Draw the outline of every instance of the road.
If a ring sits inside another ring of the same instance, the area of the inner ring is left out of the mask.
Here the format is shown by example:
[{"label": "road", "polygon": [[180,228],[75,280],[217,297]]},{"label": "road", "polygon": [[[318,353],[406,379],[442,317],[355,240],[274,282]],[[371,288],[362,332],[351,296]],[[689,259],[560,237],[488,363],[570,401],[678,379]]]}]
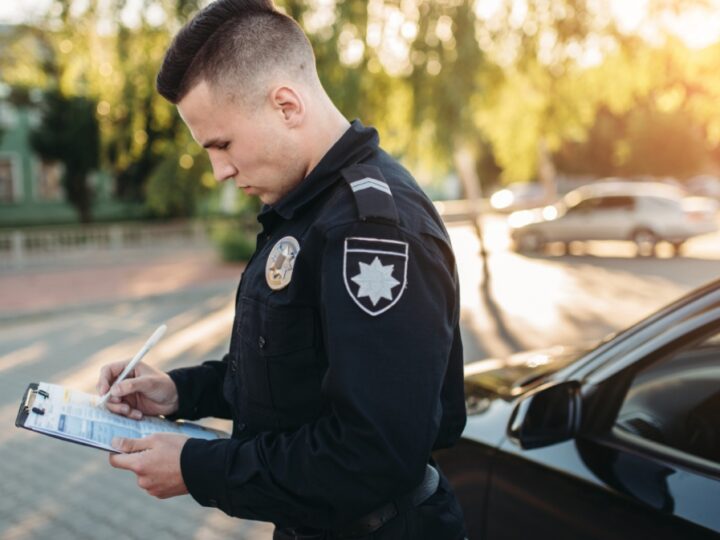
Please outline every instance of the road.
[{"label": "road", "polygon": [[[17,324],[4,324],[0,336],[0,427],[0,535],[1,539],[49,538],[58,539],[110,538],[119,539],[215,539],[236,538],[255,540],[270,538],[272,528],[267,525],[233,519],[216,510],[202,508],[188,496],[161,501],[152,498],[135,485],[134,475],[110,468],[105,452],[65,443],[17,429],[13,425],[22,391],[28,382],[44,380],[91,392],[100,366],[110,361],[132,357],[155,327],[166,321],[172,330],[150,353],[147,359],[163,369],[195,363],[199,358],[219,358],[226,348],[232,317],[232,293],[226,288],[214,290],[203,288],[195,294],[187,293],[46,317]],[[216,427],[230,429],[224,422],[215,422]]]},{"label": "road", "polygon": [[689,240],[683,257],[672,257],[669,246],[660,246],[658,258],[637,258],[632,244],[623,242],[597,242],[582,246],[573,246],[573,255],[553,253],[529,256],[517,254],[511,250],[505,221],[497,215],[485,219],[483,227],[488,258],[489,280],[483,279],[483,266],[479,257],[480,245],[472,229],[466,226],[451,226],[449,230],[458,262],[461,285],[463,332],[466,362],[487,357],[503,356],[516,351],[546,347],[559,344],[591,343],[631,324],[696,287],[720,277],[720,233]]},{"label": "road", "polygon": [[[147,359],[163,369],[196,363],[198,359],[219,357],[227,348],[235,280],[226,279],[162,296],[105,303],[84,309],[62,310],[0,323],[0,451],[0,539],[41,538],[213,538],[270,539],[270,526],[230,518],[218,511],[199,507],[189,496],[159,502],[137,488],[132,474],[110,468],[102,452],[56,441],[14,428],[13,423],[19,399],[27,382],[45,380],[91,392],[100,366],[107,362],[130,357],[159,323],[167,321],[170,331]],[[462,289],[462,323],[467,361],[555,344],[594,341],[637,320],[690,289],[720,275],[720,239],[712,236],[689,243],[686,258],[635,259],[629,246],[609,244],[591,245],[587,252],[572,256],[549,255],[526,257],[509,252],[504,220],[492,217],[485,225],[491,279],[484,279],[478,241],[469,225],[451,225],[450,231],[457,256]]]}]

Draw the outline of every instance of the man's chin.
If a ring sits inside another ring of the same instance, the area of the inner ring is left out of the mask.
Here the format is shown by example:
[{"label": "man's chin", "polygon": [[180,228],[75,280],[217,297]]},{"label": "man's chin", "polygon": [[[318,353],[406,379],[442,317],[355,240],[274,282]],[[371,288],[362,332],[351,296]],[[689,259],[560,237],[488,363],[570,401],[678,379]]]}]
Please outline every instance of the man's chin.
[{"label": "man's chin", "polygon": [[277,202],[280,198],[273,194],[261,191],[256,188],[252,186],[242,185],[237,185],[237,188],[243,191],[246,195],[251,196],[257,196],[263,204],[267,205],[271,205]]}]

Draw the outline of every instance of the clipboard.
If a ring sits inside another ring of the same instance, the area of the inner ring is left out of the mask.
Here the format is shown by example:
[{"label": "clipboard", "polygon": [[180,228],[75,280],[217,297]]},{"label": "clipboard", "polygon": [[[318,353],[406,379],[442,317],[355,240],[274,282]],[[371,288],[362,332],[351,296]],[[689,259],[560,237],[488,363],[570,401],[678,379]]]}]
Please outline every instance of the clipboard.
[{"label": "clipboard", "polygon": [[142,420],[135,420],[112,413],[96,405],[99,397],[48,383],[29,383],[23,395],[15,422],[16,427],[25,429],[61,440],[114,453],[120,453],[109,445],[113,436],[137,438],[160,432],[181,434],[190,437],[210,440],[230,437],[228,433],[189,422],[168,420],[158,417],[147,417]]}]

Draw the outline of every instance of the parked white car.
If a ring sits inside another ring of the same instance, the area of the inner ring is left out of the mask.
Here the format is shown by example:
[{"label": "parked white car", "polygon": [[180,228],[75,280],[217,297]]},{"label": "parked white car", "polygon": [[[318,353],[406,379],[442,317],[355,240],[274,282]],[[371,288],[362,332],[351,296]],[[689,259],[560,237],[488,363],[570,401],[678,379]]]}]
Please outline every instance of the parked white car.
[{"label": "parked white car", "polygon": [[720,201],[720,177],[705,174],[696,176],[688,180],[687,185],[689,191],[694,195],[709,197]]},{"label": "parked white car", "polygon": [[653,255],[658,242],[666,241],[672,244],[677,254],[685,241],[691,237],[717,231],[718,202],[702,197],[684,197],[681,191],[665,184],[648,182],[618,182],[603,182],[587,185],[570,192],[555,204],[543,208],[512,213],[508,219],[512,238],[518,251],[540,251],[548,242],[564,242],[599,240],[631,240],[638,246],[638,255]]},{"label": "parked white car", "polygon": [[554,198],[549,199],[543,187],[537,183],[521,183],[519,182],[510,184],[504,188],[497,191],[490,197],[490,204],[493,209],[499,212],[509,212],[539,207],[553,200]]}]

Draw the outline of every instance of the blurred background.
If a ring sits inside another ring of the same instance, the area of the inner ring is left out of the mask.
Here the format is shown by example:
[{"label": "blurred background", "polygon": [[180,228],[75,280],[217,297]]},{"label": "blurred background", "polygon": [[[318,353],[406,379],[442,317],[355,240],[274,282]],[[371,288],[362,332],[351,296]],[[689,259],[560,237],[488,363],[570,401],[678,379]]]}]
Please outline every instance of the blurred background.
[{"label": "blurred background", "polygon": [[[314,45],[321,80],[344,115],[378,127],[382,144],[414,173],[445,218],[456,251],[462,288],[462,319],[466,361],[559,344],[591,343],[632,323],[688,290],[719,276],[720,236],[717,231],[720,177],[720,0],[314,0],[276,2],[301,23]],[[189,497],[157,502],[136,488],[132,476],[111,470],[99,452],[40,438],[11,426],[26,383],[43,380],[91,391],[101,364],[131,356],[160,322],[169,322],[169,334],[147,360],[165,369],[221,355],[227,349],[236,283],[255,244],[257,204],[228,183],[217,185],[202,149],[194,143],[174,108],[154,92],[154,77],[171,38],[204,2],[196,0],[6,0],[0,3],[0,427],[0,538],[87,537],[269,538],[269,527],[234,520],[194,504]]]}]

